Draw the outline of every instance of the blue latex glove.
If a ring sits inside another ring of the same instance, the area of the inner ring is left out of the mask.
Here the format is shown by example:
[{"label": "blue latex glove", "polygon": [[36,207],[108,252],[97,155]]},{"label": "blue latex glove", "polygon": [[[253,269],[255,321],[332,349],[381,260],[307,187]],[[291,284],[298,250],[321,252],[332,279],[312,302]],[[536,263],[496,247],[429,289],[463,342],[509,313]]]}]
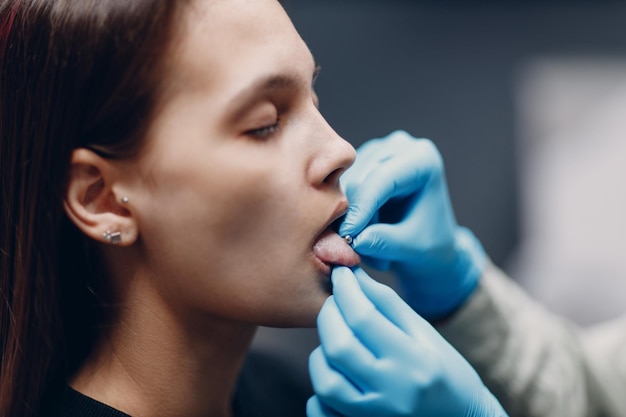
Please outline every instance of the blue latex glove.
[{"label": "blue latex glove", "polygon": [[353,247],[362,257],[365,263],[379,269],[391,268],[399,280],[403,297],[417,312],[429,319],[443,317],[459,306],[474,290],[486,263],[486,256],[480,243],[468,229],[458,226],[450,203],[441,156],[434,144],[428,139],[416,139],[402,131],[396,131],[385,138],[368,141],[357,150],[356,163],[341,177],[341,183],[350,202],[350,208],[338,232],[343,236],[349,235],[353,237]]},{"label": "blue latex glove", "polygon": [[390,288],[373,280],[362,269],[356,269],[354,273],[347,267],[338,267],[332,273],[333,295],[328,298],[318,316],[318,329],[321,345],[312,352],[309,362],[310,374],[316,395],[310,398],[307,404],[307,417],[333,417],[343,415],[357,417],[419,416],[424,417],[501,417],[507,415],[467,361],[426,321],[419,316]]}]

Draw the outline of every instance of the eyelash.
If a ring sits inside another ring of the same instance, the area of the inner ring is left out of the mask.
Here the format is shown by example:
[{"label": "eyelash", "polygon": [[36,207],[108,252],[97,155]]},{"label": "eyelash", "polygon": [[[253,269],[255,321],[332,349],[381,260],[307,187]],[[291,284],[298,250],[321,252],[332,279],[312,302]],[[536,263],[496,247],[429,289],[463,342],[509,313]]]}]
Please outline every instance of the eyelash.
[{"label": "eyelash", "polygon": [[247,133],[248,135],[262,139],[270,137],[273,134],[279,129],[280,125],[280,118],[277,118],[274,124],[250,130]]}]

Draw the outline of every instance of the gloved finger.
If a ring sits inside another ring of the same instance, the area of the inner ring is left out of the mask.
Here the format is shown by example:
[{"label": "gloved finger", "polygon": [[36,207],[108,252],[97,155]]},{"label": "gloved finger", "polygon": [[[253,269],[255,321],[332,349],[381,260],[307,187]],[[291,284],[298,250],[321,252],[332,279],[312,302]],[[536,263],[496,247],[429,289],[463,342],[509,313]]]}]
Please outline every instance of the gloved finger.
[{"label": "gloved finger", "polygon": [[346,375],[334,368],[328,361],[321,345],[313,351],[309,357],[309,372],[312,385],[315,392],[327,406],[337,409],[336,407],[342,403],[351,403],[357,400],[361,394],[361,392]]},{"label": "gloved finger", "polygon": [[447,194],[438,198],[425,198],[420,201],[407,203],[407,212],[403,214],[402,219],[396,223],[378,223],[369,225],[359,234],[352,237],[352,245],[356,252],[363,256],[367,256],[386,259],[393,261],[413,261],[414,252],[419,242],[426,241],[428,246],[442,245],[442,242],[437,242],[432,240],[434,236],[453,238],[453,229],[455,225],[454,217],[447,199]]},{"label": "gloved finger", "polygon": [[383,161],[391,157],[401,154],[419,138],[417,139],[405,131],[401,130],[397,130],[384,137],[369,140],[362,144],[357,150],[357,158],[360,162],[360,165],[367,165],[375,161]]},{"label": "gloved finger", "polygon": [[365,271],[360,268],[356,268],[354,273],[360,287],[363,292],[373,304],[387,319],[404,332],[415,340],[416,349],[419,341],[423,339],[424,331],[428,333],[436,331],[427,321],[421,317],[407,304],[401,298],[394,290],[370,277]]},{"label": "gloved finger", "polygon": [[376,170],[378,164],[389,160],[400,155],[411,154],[417,141],[428,141],[424,139],[417,139],[405,131],[401,130],[397,130],[382,138],[371,139],[358,147],[355,163],[351,167],[344,175],[340,181],[341,187],[349,198],[355,189],[362,183],[364,178],[372,171]]},{"label": "gloved finger", "polygon": [[373,170],[375,170],[379,163],[388,159],[398,152],[397,146],[390,146],[391,139],[395,139],[399,132],[395,132],[384,138],[372,139],[367,141],[357,148],[356,153],[356,159],[354,163],[344,174],[340,179],[340,186],[349,197],[357,187],[361,184],[363,179]]},{"label": "gloved finger", "polygon": [[321,403],[318,397],[314,395],[307,401],[306,409],[306,413],[307,417],[340,417],[343,416],[325,405]]},{"label": "gloved finger", "polygon": [[432,141],[425,139],[415,139],[405,133],[398,135],[400,144],[386,146],[393,149],[393,155],[378,161],[358,182],[359,186],[346,193],[347,197],[351,204],[345,220],[338,231],[342,235],[348,235],[355,236],[367,225],[373,214],[392,198],[399,198],[419,193],[427,182],[440,180],[444,173],[442,157]]},{"label": "gloved finger", "polygon": [[350,235],[354,237],[364,229],[368,224],[372,223],[372,218],[376,215],[378,211],[393,195],[395,188],[394,180],[392,178],[393,173],[383,172],[388,168],[377,167],[375,169],[359,181],[359,186],[350,191],[346,190],[346,196],[350,204],[344,220],[340,226],[338,231],[341,236]]},{"label": "gloved finger", "polygon": [[389,260],[382,258],[366,256],[361,256],[361,261],[366,265],[380,271],[387,271],[390,267],[391,264]]},{"label": "gloved finger", "polygon": [[412,228],[404,227],[400,224],[392,224],[378,223],[367,227],[359,234],[353,238],[352,245],[354,249],[363,259],[372,258],[384,259],[390,262],[400,260],[404,258],[406,252],[405,248],[408,243],[415,239],[410,233],[415,233]]},{"label": "gloved finger", "polygon": [[[351,204],[344,220],[339,229],[339,234],[355,236],[362,231],[376,212],[391,199],[406,197],[413,194],[419,194],[424,186],[433,178],[433,165],[437,166],[437,162],[432,160],[432,155],[425,151],[428,155],[416,157],[409,155],[399,156],[379,164],[378,168],[370,173],[362,180],[361,185],[357,188],[347,197]],[[428,148],[435,146],[427,142],[423,145],[418,148]]]},{"label": "gloved finger", "polygon": [[[332,273],[333,297],[346,323],[356,338],[378,358],[400,355],[404,346],[410,343],[408,336],[399,328],[386,318],[367,297],[361,289],[353,272],[348,267],[336,267]],[[367,370],[353,369],[352,374],[359,375]],[[364,378],[367,380],[367,373]]]},{"label": "gloved finger", "polygon": [[[362,182],[363,178],[367,176],[371,170],[375,169],[380,160],[379,155],[382,152],[388,152],[389,150],[383,147],[375,146],[376,140],[370,140],[357,149],[355,162],[353,164],[340,178],[340,184],[341,188],[347,196],[351,196],[354,191]],[[373,150],[377,149],[381,152],[368,152],[369,149]]]},{"label": "gloved finger", "polygon": [[321,310],[317,318],[318,332],[324,357],[331,367],[345,375],[355,384],[360,388],[367,384],[367,375],[364,375],[364,364],[370,364],[376,359],[372,353],[355,335],[352,330],[346,322],[335,301],[335,295],[328,297]]},{"label": "gloved finger", "polygon": [[[319,403],[320,407],[323,412],[336,413],[329,415],[348,416],[362,416],[363,412],[359,412],[367,402],[368,397],[367,392],[356,388],[347,377],[328,364],[320,346],[311,353],[309,360],[310,376],[317,399],[311,404],[312,410],[319,411],[315,402]],[[367,367],[367,364],[362,364],[361,368]],[[307,404],[307,412],[309,405]]]}]

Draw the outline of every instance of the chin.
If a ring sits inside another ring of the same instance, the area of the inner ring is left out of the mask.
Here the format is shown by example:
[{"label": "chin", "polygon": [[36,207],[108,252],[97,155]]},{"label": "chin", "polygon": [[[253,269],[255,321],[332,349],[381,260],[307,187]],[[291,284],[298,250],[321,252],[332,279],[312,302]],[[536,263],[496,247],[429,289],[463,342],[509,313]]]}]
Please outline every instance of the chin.
[{"label": "chin", "polygon": [[257,324],[265,327],[280,328],[313,328],[317,326],[316,320],[317,318],[317,313],[311,315],[298,315],[298,317],[288,317],[280,318],[266,322],[260,323]]},{"label": "chin", "polygon": [[317,316],[329,294],[321,295],[314,300],[310,299],[302,302],[296,305],[291,307],[291,311],[285,311],[274,316],[270,319],[268,323],[260,324],[265,326],[283,328],[312,328],[317,326]]}]

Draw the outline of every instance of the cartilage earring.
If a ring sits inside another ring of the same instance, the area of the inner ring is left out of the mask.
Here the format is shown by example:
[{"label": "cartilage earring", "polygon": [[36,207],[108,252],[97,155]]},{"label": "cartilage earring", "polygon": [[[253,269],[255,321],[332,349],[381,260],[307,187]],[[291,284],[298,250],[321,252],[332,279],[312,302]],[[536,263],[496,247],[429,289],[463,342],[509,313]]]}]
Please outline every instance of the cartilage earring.
[{"label": "cartilage earring", "polygon": [[112,244],[116,244],[120,243],[122,239],[121,237],[121,233],[120,231],[112,232],[108,230],[101,235]]},{"label": "cartilage earring", "polygon": [[346,242],[348,245],[352,245],[353,239],[350,235],[347,235],[342,238],[346,241]]}]

